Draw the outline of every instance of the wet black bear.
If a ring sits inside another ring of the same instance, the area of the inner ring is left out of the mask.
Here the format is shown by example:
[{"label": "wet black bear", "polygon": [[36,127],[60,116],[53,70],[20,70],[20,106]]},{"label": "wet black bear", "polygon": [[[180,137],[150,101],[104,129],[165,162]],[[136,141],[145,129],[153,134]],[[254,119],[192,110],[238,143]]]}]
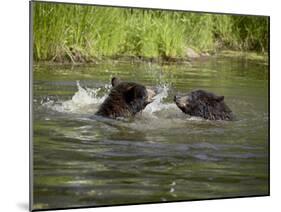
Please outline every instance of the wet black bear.
[{"label": "wet black bear", "polygon": [[232,112],[228,106],[224,103],[224,96],[218,96],[212,93],[204,91],[205,90],[196,90],[194,91],[193,91],[189,94],[182,96],[176,96],[174,97],[174,101],[176,104],[183,112],[192,116],[203,117],[201,118],[212,120],[233,120],[234,117]]},{"label": "wet black bear", "polygon": [[111,81],[112,84],[112,88],[108,96],[102,104],[96,114],[102,116],[111,118],[124,117],[130,117],[135,115],[139,112],[143,110],[147,105],[153,101],[153,97],[157,94],[151,89],[149,89],[142,85],[132,82],[121,82],[117,77],[113,77]]}]

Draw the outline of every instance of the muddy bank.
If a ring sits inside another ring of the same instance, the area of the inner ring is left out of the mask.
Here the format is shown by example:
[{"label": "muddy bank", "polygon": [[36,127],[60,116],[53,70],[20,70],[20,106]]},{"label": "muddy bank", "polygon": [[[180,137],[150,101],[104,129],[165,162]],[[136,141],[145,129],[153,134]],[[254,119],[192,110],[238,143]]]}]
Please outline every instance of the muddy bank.
[{"label": "muddy bank", "polygon": [[267,53],[248,52],[238,51],[225,50],[216,52],[215,51],[209,52],[204,51],[200,52],[195,50],[191,48],[187,48],[185,56],[181,57],[169,57],[165,56],[159,57],[132,56],[128,55],[117,55],[109,57],[109,56],[100,57],[96,57],[90,56],[78,50],[70,49],[67,54],[62,55],[58,55],[54,57],[50,60],[35,60],[36,63],[53,64],[51,63],[60,64],[72,64],[76,65],[85,64],[98,64],[105,61],[126,62],[130,61],[131,62],[143,62],[163,64],[171,64],[175,63],[184,64],[190,64],[194,61],[202,60],[202,61],[210,59],[216,57],[220,57],[243,58],[247,60],[257,61],[259,63],[267,64],[269,58]]}]

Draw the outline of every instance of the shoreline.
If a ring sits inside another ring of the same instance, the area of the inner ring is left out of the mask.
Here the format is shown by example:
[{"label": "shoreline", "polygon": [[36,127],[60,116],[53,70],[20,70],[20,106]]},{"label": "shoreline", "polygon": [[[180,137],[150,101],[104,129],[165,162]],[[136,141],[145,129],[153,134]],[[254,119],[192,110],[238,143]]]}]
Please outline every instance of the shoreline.
[{"label": "shoreline", "polygon": [[59,58],[59,60],[34,60],[33,63],[35,64],[58,65],[85,65],[98,64],[106,61],[127,62],[131,62],[136,63],[141,62],[145,63],[166,64],[166,65],[173,64],[190,64],[194,61],[201,61],[224,57],[225,58],[244,58],[248,60],[255,61],[259,63],[268,64],[269,57],[267,53],[252,52],[246,51],[224,50],[215,53],[201,52],[200,53],[196,52],[192,49],[193,52],[188,56],[184,57],[174,57],[176,58],[168,57],[154,57],[134,56],[122,55],[98,57],[94,57],[88,58],[80,55],[77,60],[67,57]]}]

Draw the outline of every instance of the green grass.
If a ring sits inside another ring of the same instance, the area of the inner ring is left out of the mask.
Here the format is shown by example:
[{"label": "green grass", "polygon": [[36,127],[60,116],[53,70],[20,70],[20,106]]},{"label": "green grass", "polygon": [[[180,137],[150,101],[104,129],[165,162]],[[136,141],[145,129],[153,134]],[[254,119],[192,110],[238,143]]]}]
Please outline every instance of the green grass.
[{"label": "green grass", "polygon": [[230,50],[266,52],[268,44],[268,20],[266,17],[244,16],[223,15],[183,12],[152,10],[131,9],[89,6],[65,4],[58,4],[38,2],[33,2],[34,19],[33,28],[33,37],[34,59],[37,61],[60,61],[85,62],[105,57],[130,56],[149,58],[184,58],[186,49],[190,47],[198,51],[208,51],[212,52],[224,49]]}]

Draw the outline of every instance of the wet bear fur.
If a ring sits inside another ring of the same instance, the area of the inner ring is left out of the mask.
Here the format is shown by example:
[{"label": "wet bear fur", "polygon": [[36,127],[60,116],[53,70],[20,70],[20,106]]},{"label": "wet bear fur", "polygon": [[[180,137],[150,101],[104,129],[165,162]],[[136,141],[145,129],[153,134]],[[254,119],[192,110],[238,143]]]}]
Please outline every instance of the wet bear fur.
[{"label": "wet bear fur", "polygon": [[229,107],[225,104],[224,100],[224,96],[218,96],[212,93],[202,90],[196,90],[186,95],[180,96],[176,96],[174,97],[174,101],[178,107],[179,108],[185,113],[192,116],[203,117],[201,118],[212,120],[233,120],[234,118],[233,114]]},{"label": "wet bear fur", "polygon": [[124,117],[130,117],[134,116],[141,111],[150,103],[153,101],[152,99],[155,94],[153,90],[148,89],[144,86],[140,84],[132,82],[122,82],[117,78],[115,77],[111,79],[112,88],[108,96],[105,100],[101,105],[96,113],[98,115],[111,118]]}]

